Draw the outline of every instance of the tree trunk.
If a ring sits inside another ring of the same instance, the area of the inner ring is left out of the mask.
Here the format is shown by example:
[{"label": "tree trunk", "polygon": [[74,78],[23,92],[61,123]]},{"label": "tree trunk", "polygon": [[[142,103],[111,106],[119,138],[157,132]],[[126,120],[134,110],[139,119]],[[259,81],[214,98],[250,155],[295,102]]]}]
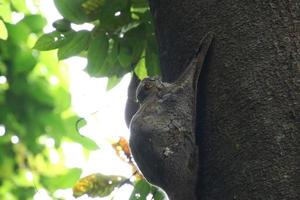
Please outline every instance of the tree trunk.
[{"label": "tree trunk", "polygon": [[300,0],[255,0],[251,1],[247,0],[150,0],[151,11],[153,15],[160,52],[161,70],[164,81],[174,81],[184,69],[197,48],[202,37],[209,31],[213,31],[215,36],[209,60],[201,74],[198,86],[197,131],[200,148],[200,172],[198,176],[199,184],[197,188],[198,198],[202,200],[259,199],[265,200],[278,199],[300,199],[300,85]]}]

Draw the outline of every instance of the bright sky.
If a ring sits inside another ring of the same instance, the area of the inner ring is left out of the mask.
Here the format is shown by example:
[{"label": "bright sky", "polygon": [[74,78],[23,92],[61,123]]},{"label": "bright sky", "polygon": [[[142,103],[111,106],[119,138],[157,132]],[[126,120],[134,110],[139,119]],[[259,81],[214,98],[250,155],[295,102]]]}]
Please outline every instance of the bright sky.
[{"label": "bright sky", "polygon": [[[122,175],[129,177],[132,173],[130,167],[119,159],[116,156],[107,140],[113,137],[124,136],[128,139],[129,132],[125,124],[124,117],[124,112],[127,93],[127,87],[130,79],[130,75],[126,75],[116,87],[107,92],[106,89],[107,78],[90,78],[83,70],[86,65],[86,59],[75,57],[63,61],[69,65],[70,72],[69,73],[71,83],[72,105],[74,110],[79,116],[84,117],[87,121],[87,125],[79,131],[97,142],[101,149],[92,153],[89,160],[86,162],[80,145],[68,143],[64,144],[64,151],[66,158],[67,166],[72,167],[79,167],[83,169],[83,176],[99,172],[106,174]],[[57,11],[52,0],[40,0],[42,13],[48,20],[49,24],[45,29],[46,32],[53,31],[52,22],[58,19],[62,18]],[[123,186],[114,198],[114,200],[121,200],[128,199],[132,188],[131,186]],[[61,190],[56,193],[68,200],[73,200],[72,194],[71,190]],[[35,197],[35,200],[47,200],[46,191],[41,190]],[[76,200],[87,200],[92,199],[85,196]],[[86,29],[90,29],[90,26],[82,26]],[[93,200],[98,199],[109,199],[107,198],[93,198]],[[73,27],[76,28],[83,28],[81,27]]]}]

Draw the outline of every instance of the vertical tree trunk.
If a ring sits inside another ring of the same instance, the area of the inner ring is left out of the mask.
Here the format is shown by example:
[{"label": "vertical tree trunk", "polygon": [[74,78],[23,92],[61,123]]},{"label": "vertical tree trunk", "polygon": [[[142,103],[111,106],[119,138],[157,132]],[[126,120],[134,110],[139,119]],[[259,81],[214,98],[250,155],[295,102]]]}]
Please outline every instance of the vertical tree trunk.
[{"label": "vertical tree trunk", "polygon": [[248,199],[286,199],[291,200],[300,198],[300,69],[300,2],[296,0],[243,0],[150,0],[151,11],[153,15],[160,52],[163,80],[168,81],[174,81],[182,72],[205,33],[212,30],[216,34],[209,61],[200,77],[199,86],[197,133],[200,139],[200,165],[199,184],[197,191],[201,200]]}]

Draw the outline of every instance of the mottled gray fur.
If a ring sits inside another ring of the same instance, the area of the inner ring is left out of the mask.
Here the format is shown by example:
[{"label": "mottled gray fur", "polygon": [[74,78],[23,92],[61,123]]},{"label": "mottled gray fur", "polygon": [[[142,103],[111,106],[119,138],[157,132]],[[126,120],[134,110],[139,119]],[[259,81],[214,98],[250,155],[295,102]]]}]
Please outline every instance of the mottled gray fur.
[{"label": "mottled gray fur", "polygon": [[171,200],[191,200],[196,199],[196,195],[195,190],[197,182],[198,168],[198,148],[196,144],[195,128],[195,124],[197,84],[200,72],[213,37],[213,33],[208,33],[201,42],[200,47],[182,75],[173,83],[167,83],[163,82],[157,77],[142,80],[137,89],[137,98],[140,104],[139,109],[131,120],[130,129],[131,133],[130,140],[130,145],[133,156],[138,166],[142,173],[148,181],[164,189],[168,193],[176,194],[170,197]]}]

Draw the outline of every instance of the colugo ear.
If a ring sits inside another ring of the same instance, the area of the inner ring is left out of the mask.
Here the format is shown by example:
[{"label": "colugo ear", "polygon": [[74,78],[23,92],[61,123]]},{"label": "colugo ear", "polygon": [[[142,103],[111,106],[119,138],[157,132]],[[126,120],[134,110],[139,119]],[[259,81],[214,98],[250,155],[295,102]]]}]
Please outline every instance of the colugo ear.
[{"label": "colugo ear", "polygon": [[212,42],[214,37],[214,33],[212,32],[208,32],[203,38],[200,43],[199,47],[189,63],[185,70],[180,77],[176,80],[176,84],[181,84],[184,88],[185,86],[184,85],[188,84],[192,84],[194,90],[196,87],[205,59]]},{"label": "colugo ear", "polygon": [[135,73],[133,73],[132,76],[131,80],[129,84],[127,95],[127,99],[125,109],[125,121],[128,128],[130,123],[130,122],[134,114],[135,114],[139,107],[139,105],[136,99],[136,90],[140,82],[139,78],[137,77]]},{"label": "colugo ear", "polygon": [[143,103],[146,98],[151,94],[157,90],[156,81],[156,79],[151,77],[149,77],[142,80],[137,88],[136,92],[136,96],[137,100],[139,103]]}]

